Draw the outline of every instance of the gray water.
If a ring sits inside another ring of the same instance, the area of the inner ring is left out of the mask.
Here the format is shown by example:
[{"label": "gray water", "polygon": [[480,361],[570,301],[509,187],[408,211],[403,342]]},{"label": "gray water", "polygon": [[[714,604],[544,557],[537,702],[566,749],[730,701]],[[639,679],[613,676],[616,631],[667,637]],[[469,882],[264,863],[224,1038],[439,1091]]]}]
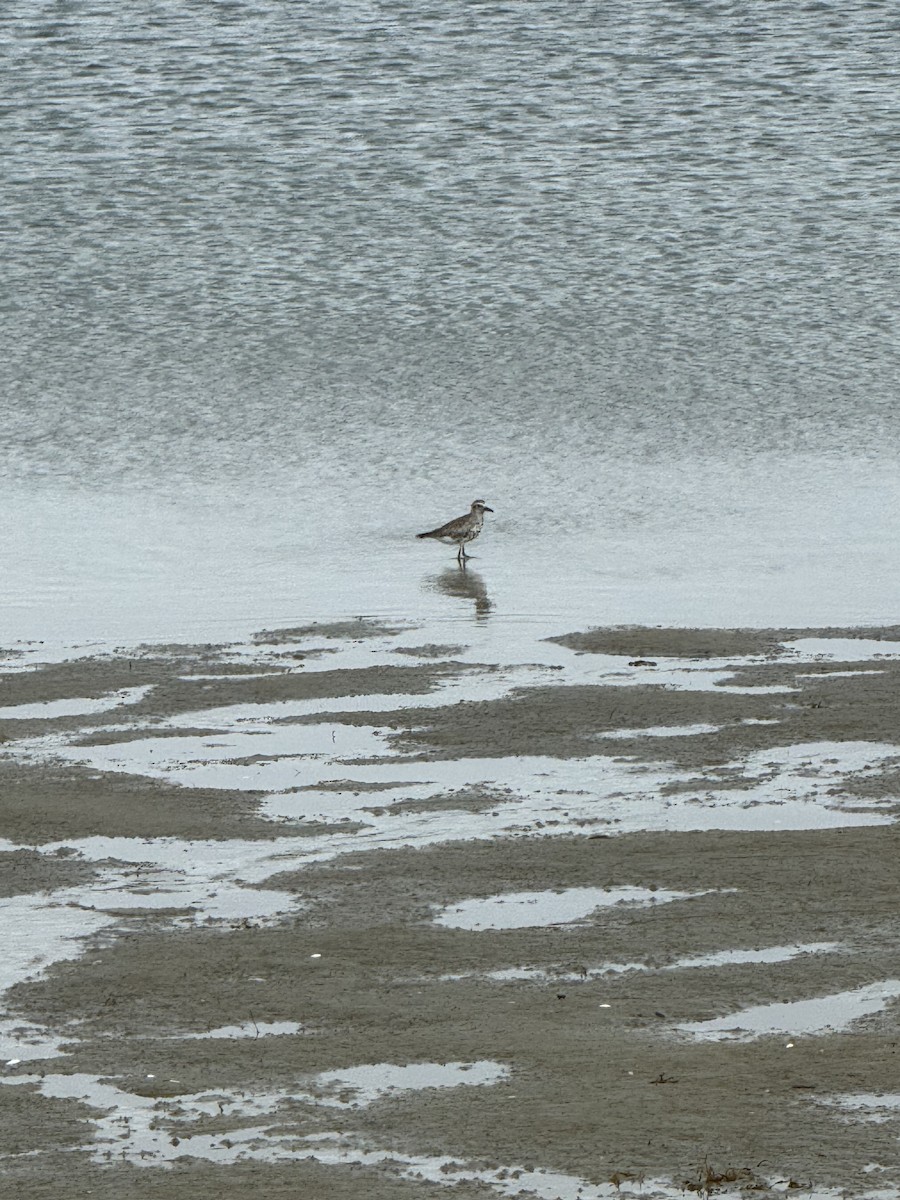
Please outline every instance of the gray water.
[{"label": "gray water", "polygon": [[[669,2],[345,3],[18,0],[0,15],[3,209],[2,500],[0,609],[6,636],[164,636],[347,613],[715,622],[896,619],[898,307],[900,167],[896,77],[900,16],[891,3]],[[411,541],[411,534],[461,512],[477,494],[497,510],[493,528],[477,546],[479,582],[459,585],[440,549]]]}]

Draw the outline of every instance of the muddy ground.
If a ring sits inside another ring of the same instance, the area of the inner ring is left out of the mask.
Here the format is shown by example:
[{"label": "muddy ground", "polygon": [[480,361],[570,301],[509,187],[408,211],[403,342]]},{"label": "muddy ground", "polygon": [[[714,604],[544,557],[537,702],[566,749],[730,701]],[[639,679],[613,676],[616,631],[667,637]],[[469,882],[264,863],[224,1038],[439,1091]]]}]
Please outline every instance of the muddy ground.
[{"label": "muddy ground", "polygon": [[[701,1042],[677,1027],[765,1004],[833,994],[900,977],[900,828],[886,824],[827,829],[528,836],[353,853],[274,874],[260,886],[295,893],[301,906],[285,920],[173,929],[166,913],[130,912],[77,959],[60,962],[5,994],[6,1010],[67,1040],[64,1057],[5,1066],[6,1080],[48,1072],[98,1076],[137,1096],[174,1100],[188,1094],[306,1090],[314,1074],[365,1063],[498,1061],[510,1075],[494,1085],[398,1092],[367,1106],[328,1107],[306,1098],[279,1110],[276,1124],[298,1138],[343,1133],[351,1144],[406,1155],[446,1156],[486,1172],[485,1182],[404,1178],[391,1163],[326,1166],[312,1158],[222,1165],[184,1156],[168,1167],[91,1157],[92,1111],[82,1103],[43,1096],[33,1081],[0,1088],[0,1178],[17,1198],[325,1197],[417,1200],[508,1195],[490,1172],[500,1167],[552,1170],[596,1184],[655,1178],[687,1190],[863,1194],[900,1183],[899,1122],[852,1120],[827,1104],[837,1094],[900,1092],[900,1001],[825,1036],[776,1034],[745,1041]],[[900,659],[853,664],[791,662],[781,648],[793,631],[602,630],[558,640],[572,650],[643,658],[735,656],[724,687],[682,692],[647,683],[529,687],[499,700],[379,713],[332,713],[330,719],[389,728],[400,754],[421,759],[535,753],[566,759],[598,753],[598,736],[612,730],[713,723],[717,730],[688,737],[629,737],[613,743],[616,755],[690,769],[698,798],[728,784],[721,767],[751,752],[816,741],[897,743],[897,762],[842,780],[842,797],[850,808],[877,800],[885,817],[900,800]],[[89,882],[98,867],[63,844],[92,834],[209,839],[309,836],[309,825],[266,821],[258,793],[183,788],[176,783],[21,756],[21,739],[51,733],[91,741],[111,715],[12,721],[0,718],[0,836],[21,847],[0,854],[0,897],[36,894]],[[127,713],[131,738],[151,733],[159,719],[246,701],[317,698],[390,693],[419,695],[472,668],[453,660],[460,647],[425,646],[389,666],[304,673],[302,652],[281,645],[310,631],[260,637],[261,659],[241,664],[217,647],[149,649],[2,675],[3,706],[154,685]],[[461,900],[510,892],[622,885],[690,893],[669,903],[599,909],[578,921],[546,927],[473,931],[436,924],[434,913]],[[677,967],[678,960],[714,952],[808,943],[832,947],[779,962]],[[229,1024],[298,1021],[296,1036],[200,1040],[187,1036]],[[222,1139],[257,1121],[228,1103],[190,1130]],[[416,804],[478,812],[497,797],[469,789]],[[169,1108],[160,1108],[158,1123],[177,1139],[187,1135]],[[491,977],[512,967],[534,969],[527,979]],[[362,636],[352,625],[329,632],[334,639]]]}]

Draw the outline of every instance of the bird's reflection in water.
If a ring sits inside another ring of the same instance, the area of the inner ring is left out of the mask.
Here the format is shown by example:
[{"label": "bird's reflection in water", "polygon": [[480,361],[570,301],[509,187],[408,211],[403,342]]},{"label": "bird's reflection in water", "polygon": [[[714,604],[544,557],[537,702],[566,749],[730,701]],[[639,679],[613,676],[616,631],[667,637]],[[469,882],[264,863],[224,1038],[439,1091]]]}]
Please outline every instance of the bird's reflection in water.
[{"label": "bird's reflection in water", "polygon": [[486,586],[480,574],[466,567],[464,563],[450,567],[426,580],[426,586],[453,598],[474,602],[475,620],[486,620],[494,606],[488,595]]}]

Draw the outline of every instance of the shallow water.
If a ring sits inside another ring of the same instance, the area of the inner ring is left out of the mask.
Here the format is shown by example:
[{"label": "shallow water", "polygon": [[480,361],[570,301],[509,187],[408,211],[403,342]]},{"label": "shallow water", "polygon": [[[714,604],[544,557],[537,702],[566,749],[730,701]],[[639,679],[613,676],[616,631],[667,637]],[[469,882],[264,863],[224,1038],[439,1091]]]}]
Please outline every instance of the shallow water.
[{"label": "shallow water", "polygon": [[413,1063],[402,1065],[387,1063],[370,1064],[320,1073],[313,1082],[317,1103],[337,1107],[365,1106],[387,1095],[406,1090],[467,1086],[481,1086],[490,1085],[508,1079],[510,1072],[503,1064],[483,1060],[478,1062],[424,1063]]},{"label": "shallow water", "polygon": [[261,1037],[273,1037],[292,1036],[302,1032],[302,1026],[296,1021],[263,1022],[248,1021],[240,1025],[224,1026],[198,1033],[184,1035],[187,1040],[246,1039],[255,1040]]},{"label": "shallow water", "polygon": [[[897,30],[887,0],[840,12],[751,0],[696,7],[549,0],[528,12],[503,4],[341,3],[303,10],[266,0],[226,5],[50,4],[25,0],[3,22],[10,69],[0,82],[7,127],[4,353],[0,366],[4,432],[1,604],[6,638],[119,640],[218,637],[268,624],[362,613],[429,618],[451,629],[508,622],[807,623],[891,620],[896,614],[893,548],[900,532],[896,462],[897,172],[892,136]],[[445,548],[415,542],[411,535],[459,512],[478,494],[497,510],[465,578]]]},{"label": "shallow water", "polygon": [[799,1001],[755,1006],[734,1014],[706,1021],[679,1025],[678,1030],[702,1039],[717,1040],[741,1039],[776,1034],[804,1036],[836,1032],[844,1029],[862,1017],[882,1011],[890,1000],[900,995],[900,980],[887,980],[848,991]]},{"label": "shallow water", "polygon": [[[366,615],[421,623],[426,641],[496,644],[498,637],[523,649],[537,639],[593,624],[812,626],[889,622],[896,619],[896,573],[892,549],[900,539],[900,486],[891,467],[848,459],[837,468],[821,460],[722,460],[713,468],[687,461],[679,468],[684,499],[680,505],[667,488],[668,467],[637,465],[630,459],[580,467],[565,453],[572,473],[547,490],[536,481],[525,496],[503,472],[510,464],[479,470],[477,479],[448,486],[440,471],[406,494],[393,476],[394,462],[383,475],[345,464],[298,496],[264,478],[237,476],[231,488],[218,481],[202,497],[157,479],[149,496],[36,482],[1,484],[7,520],[0,534],[0,549],[11,568],[0,581],[7,641],[92,642],[98,647],[142,641],[223,640],[247,635],[260,628]],[[488,496],[496,509],[464,574],[446,547],[414,541],[418,527],[459,514],[477,491]],[[570,506],[594,491],[589,508],[575,516]],[[616,489],[635,486],[640,497],[617,500]],[[630,518],[621,510],[629,504],[640,510]]]},{"label": "shallow water", "polygon": [[[601,980],[605,977],[633,972],[659,970],[675,971],[699,968],[719,968],[732,965],[777,963],[789,961],[803,954],[829,953],[840,950],[839,943],[808,943],[789,946],[773,946],[758,950],[726,950],[680,959],[663,967],[640,961],[618,963],[606,962],[594,967],[583,967],[575,972],[565,969],[553,970],[543,967],[525,967],[505,968],[483,973],[483,977],[500,982],[528,981],[541,983],[582,982]],[[467,974],[446,975],[441,978],[454,980],[469,978],[479,973],[471,972]]]},{"label": "shallow water", "polygon": [[135,688],[123,689],[116,693],[96,698],[72,698],[0,707],[0,720],[15,720],[52,719],[57,717],[86,715],[102,712],[136,703],[151,689],[148,685]]},{"label": "shallow water", "polygon": [[690,893],[635,887],[598,888],[573,888],[532,892],[508,893],[481,899],[470,899],[449,906],[434,917],[436,923],[444,926],[469,930],[530,928],[569,923],[589,916],[598,909],[621,905],[649,906],[689,898]]}]

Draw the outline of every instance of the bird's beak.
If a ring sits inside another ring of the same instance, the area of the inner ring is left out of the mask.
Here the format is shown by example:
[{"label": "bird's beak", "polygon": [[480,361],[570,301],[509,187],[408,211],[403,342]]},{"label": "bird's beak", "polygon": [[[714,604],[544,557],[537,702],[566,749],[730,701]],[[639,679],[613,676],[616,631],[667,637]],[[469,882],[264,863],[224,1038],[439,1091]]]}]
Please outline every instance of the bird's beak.
[{"label": "bird's beak", "polygon": [[494,510],[488,506],[484,506],[482,511],[490,512],[494,513]]}]

